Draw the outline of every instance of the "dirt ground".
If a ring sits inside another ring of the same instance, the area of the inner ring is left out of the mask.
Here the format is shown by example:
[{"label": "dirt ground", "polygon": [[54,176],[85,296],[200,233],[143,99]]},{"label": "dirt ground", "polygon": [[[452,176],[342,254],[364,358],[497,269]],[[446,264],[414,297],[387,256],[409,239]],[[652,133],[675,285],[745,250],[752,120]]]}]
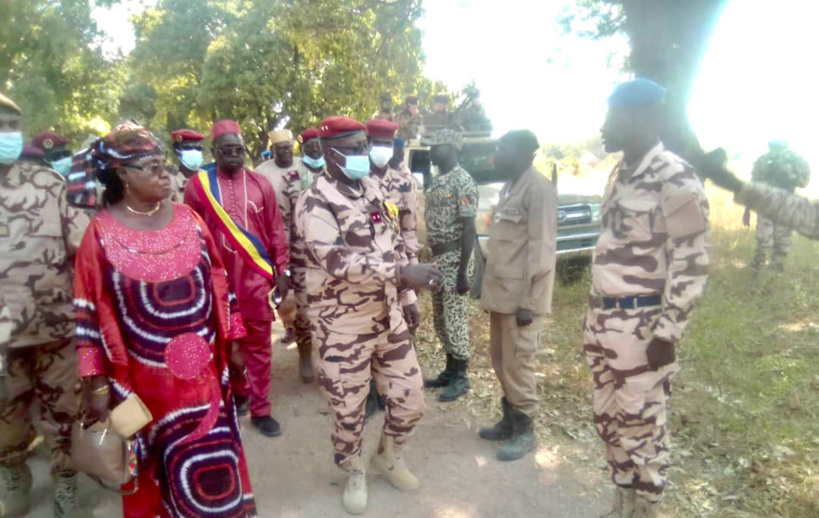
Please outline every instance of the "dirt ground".
[{"label": "dirt ground", "polygon": [[[408,463],[422,482],[422,489],[406,495],[394,489],[380,476],[368,475],[370,502],[367,517],[495,518],[537,517],[550,518],[596,518],[606,511],[608,502],[589,495],[583,484],[571,470],[552,461],[549,444],[543,444],[539,452],[515,463],[501,463],[494,458],[495,446],[477,438],[477,428],[482,425],[464,411],[438,402],[434,394],[428,393],[428,411],[410,442],[407,455]],[[244,444],[260,518],[317,518],[346,516],[339,503],[345,475],[333,465],[330,442],[330,419],[325,402],[316,387],[303,385],[297,376],[297,351],[275,344],[274,349],[274,384],[272,396],[275,417],[282,423],[283,435],[272,439],[261,436],[250,425],[248,417],[243,420]],[[89,517],[121,517],[119,497],[101,490],[83,476],[81,482],[81,504]],[[43,448],[32,462],[35,473],[34,501],[40,503],[31,515],[35,518],[51,517],[51,490]],[[365,455],[369,458],[377,444],[383,413],[378,413],[368,426],[365,442]]]}]

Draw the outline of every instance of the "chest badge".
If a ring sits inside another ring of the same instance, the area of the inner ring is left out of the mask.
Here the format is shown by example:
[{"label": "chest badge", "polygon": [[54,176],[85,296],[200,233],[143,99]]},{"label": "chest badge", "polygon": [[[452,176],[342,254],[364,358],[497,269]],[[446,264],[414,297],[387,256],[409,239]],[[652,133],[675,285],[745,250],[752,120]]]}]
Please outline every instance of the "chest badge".
[{"label": "chest badge", "polygon": [[290,179],[293,180],[298,180],[300,176],[298,171],[292,171],[288,173]]},{"label": "chest badge", "polygon": [[373,211],[371,212],[370,213],[370,217],[372,222],[378,224],[382,223],[383,220],[382,215],[380,211]]}]

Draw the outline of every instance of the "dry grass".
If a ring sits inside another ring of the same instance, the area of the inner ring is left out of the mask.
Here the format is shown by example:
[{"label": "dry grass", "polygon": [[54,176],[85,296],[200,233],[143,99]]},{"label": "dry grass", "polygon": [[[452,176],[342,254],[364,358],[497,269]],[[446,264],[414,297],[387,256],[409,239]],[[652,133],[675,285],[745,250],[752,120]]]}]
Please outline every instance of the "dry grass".
[{"label": "dry grass", "polygon": [[[666,508],[672,517],[775,517],[806,518],[819,516],[819,324],[819,245],[797,236],[785,275],[754,275],[746,266],[754,247],[752,231],[740,228],[742,211],[723,193],[709,192],[712,208],[712,271],[708,289],[679,348],[682,370],[675,383],[670,429],[674,443]],[[591,419],[591,379],[580,350],[581,330],[589,284],[586,278],[556,287],[553,315],[544,335],[538,358],[542,410],[536,426],[543,443],[551,446],[549,453],[575,469],[591,494],[609,494],[602,444],[595,436]],[[475,352],[471,372],[473,391],[457,405],[483,421],[491,422],[498,413],[500,393],[488,356],[488,320],[473,304],[471,318],[472,339]],[[432,328],[432,318],[426,318],[419,333],[419,353],[426,372],[433,373],[443,367],[443,359]],[[424,315],[432,315],[426,299]]]}]

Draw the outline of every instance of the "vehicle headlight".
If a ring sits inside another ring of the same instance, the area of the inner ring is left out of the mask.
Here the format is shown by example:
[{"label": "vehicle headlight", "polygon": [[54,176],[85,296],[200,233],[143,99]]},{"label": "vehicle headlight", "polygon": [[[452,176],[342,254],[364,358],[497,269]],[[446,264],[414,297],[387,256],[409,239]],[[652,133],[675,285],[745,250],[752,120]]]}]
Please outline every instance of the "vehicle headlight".
[{"label": "vehicle headlight", "polygon": [[597,223],[595,222],[600,222],[602,217],[601,212],[601,204],[593,203],[589,205],[591,213],[591,221]]}]

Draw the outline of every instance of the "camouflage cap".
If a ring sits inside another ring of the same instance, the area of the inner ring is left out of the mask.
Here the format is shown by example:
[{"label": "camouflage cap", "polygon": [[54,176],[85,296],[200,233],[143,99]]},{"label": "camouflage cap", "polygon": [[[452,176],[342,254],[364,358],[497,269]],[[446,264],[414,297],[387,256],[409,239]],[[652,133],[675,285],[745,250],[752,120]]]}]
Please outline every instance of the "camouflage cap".
[{"label": "camouflage cap", "polygon": [[460,132],[448,129],[442,129],[431,137],[424,138],[422,142],[423,145],[431,147],[433,146],[450,144],[458,150],[460,151],[462,147],[462,136]]}]

